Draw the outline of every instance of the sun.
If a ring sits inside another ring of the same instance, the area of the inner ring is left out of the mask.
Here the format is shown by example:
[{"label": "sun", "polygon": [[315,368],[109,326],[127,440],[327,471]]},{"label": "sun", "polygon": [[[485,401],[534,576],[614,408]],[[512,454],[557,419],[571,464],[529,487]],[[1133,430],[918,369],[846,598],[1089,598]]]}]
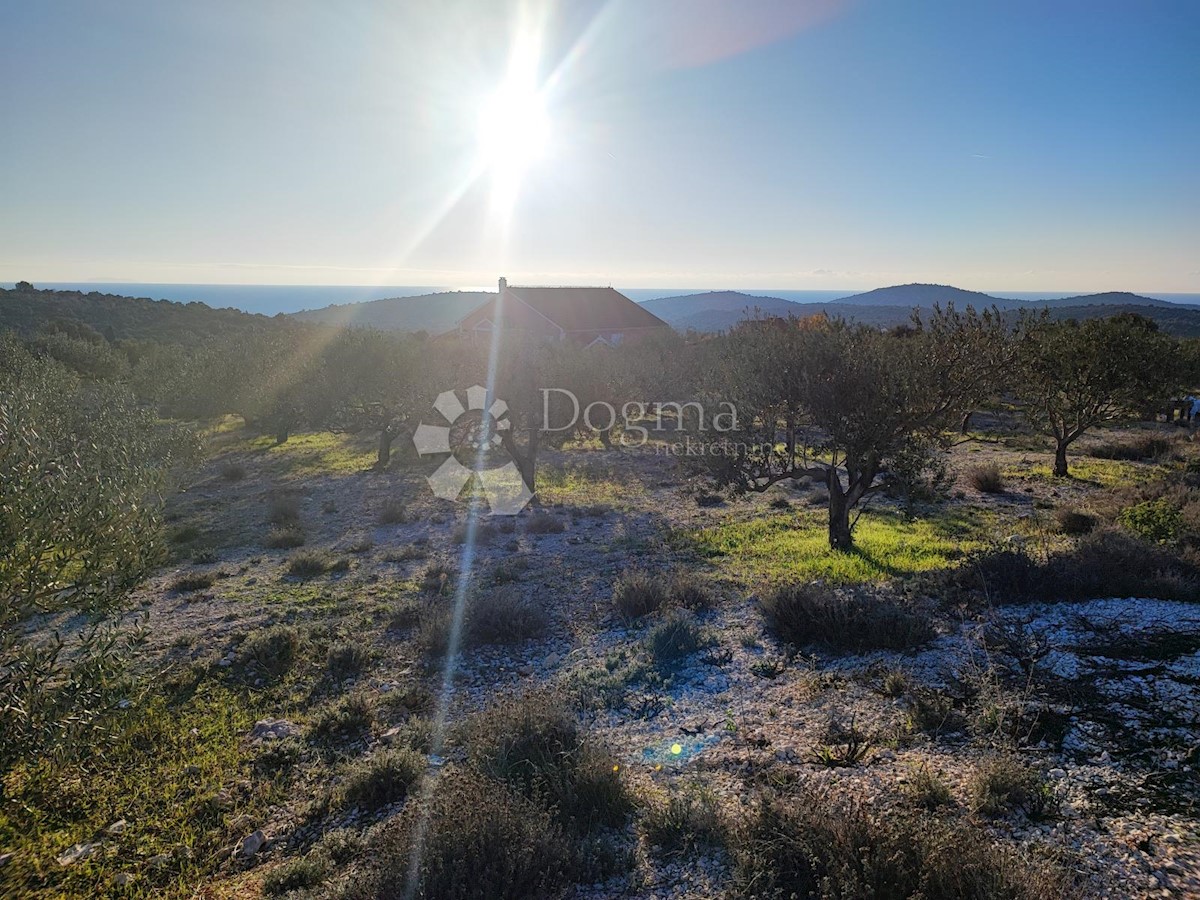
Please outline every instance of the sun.
[{"label": "sun", "polygon": [[543,95],[533,78],[511,76],[485,99],[480,109],[478,143],[482,163],[491,173],[494,189],[498,199],[511,200],[528,168],[546,155],[550,136],[550,120]]}]

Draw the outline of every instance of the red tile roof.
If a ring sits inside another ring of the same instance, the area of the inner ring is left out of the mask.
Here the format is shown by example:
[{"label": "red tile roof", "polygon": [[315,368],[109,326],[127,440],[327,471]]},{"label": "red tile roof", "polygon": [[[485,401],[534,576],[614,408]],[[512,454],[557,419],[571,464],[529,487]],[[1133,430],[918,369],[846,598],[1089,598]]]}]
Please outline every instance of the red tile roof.
[{"label": "red tile roof", "polygon": [[534,287],[508,286],[507,290],[559,326],[566,332],[617,331],[645,328],[670,327],[665,322],[611,287]]}]

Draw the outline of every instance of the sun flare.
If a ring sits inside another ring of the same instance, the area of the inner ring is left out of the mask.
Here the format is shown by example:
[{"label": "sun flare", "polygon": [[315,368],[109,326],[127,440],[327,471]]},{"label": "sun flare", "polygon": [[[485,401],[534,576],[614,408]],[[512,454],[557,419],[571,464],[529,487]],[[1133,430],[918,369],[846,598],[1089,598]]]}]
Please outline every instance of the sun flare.
[{"label": "sun flare", "polygon": [[484,100],[479,117],[479,149],[482,161],[492,175],[494,195],[499,201],[511,202],[522,178],[532,164],[545,156],[550,138],[550,121],[543,96],[533,78],[511,77]]}]

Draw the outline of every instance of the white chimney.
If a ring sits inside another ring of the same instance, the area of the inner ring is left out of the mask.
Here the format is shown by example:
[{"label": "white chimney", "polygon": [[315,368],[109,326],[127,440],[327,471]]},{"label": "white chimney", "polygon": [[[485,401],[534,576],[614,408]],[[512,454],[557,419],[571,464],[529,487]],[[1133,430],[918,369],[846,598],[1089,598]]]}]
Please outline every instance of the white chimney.
[{"label": "white chimney", "polygon": [[498,282],[499,292],[503,293],[507,287],[507,280],[505,276],[500,276]]}]

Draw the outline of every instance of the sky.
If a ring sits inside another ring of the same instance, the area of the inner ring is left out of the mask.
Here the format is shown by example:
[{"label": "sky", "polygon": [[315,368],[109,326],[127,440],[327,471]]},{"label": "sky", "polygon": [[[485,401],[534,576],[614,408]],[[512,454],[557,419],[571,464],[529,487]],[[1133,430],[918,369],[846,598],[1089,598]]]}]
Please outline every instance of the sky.
[{"label": "sky", "polygon": [[36,3],[0,2],[0,280],[267,284],[493,285],[501,273],[515,283],[821,290],[928,281],[980,290],[1200,292],[1200,5],[1192,0],[920,0],[613,0],[590,2],[384,2],[46,0]]}]

